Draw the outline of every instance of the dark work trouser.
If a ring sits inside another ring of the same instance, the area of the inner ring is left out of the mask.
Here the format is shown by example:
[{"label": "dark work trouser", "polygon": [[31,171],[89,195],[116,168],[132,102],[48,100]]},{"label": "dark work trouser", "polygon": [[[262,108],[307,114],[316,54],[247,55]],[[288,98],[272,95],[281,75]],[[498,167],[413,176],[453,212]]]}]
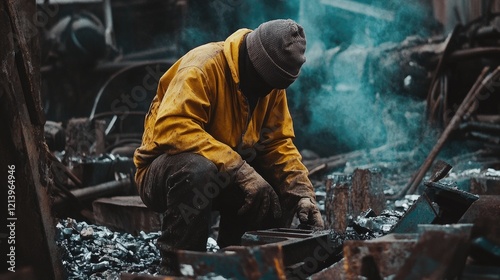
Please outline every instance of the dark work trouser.
[{"label": "dark work trouser", "polygon": [[142,181],[138,187],[140,196],[146,205],[155,211],[164,213],[161,236],[158,240],[159,249],[163,257],[163,262],[169,265],[169,259],[175,259],[174,254],[175,250],[182,250],[205,251],[211,223],[211,210],[219,210],[220,218],[218,244],[221,248],[231,245],[238,245],[244,232],[252,230],[276,227],[277,225],[271,217],[267,217],[259,224],[255,223],[256,213],[249,213],[238,217],[237,212],[244,202],[244,195],[241,189],[231,183],[229,174],[220,172],[212,162],[200,155],[189,153],[184,153],[171,156],[163,155],[154,160],[148,168]]}]

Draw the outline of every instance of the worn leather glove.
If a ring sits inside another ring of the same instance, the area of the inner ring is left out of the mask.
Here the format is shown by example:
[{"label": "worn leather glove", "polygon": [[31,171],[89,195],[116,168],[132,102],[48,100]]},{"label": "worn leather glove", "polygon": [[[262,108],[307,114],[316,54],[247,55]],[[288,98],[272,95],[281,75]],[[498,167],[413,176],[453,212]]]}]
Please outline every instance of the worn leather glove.
[{"label": "worn leather glove", "polygon": [[238,216],[246,213],[251,209],[257,212],[258,214],[257,222],[260,222],[270,210],[275,218],[281,217],[281,209],[278,197],[272,186],[245,161],[242,166],[235,171],[235,183],[243,190],[245,197],[244,205],[238,210]]},{"label": "worn leather glove", "polygon": [[298,203],[297,210],[297,215],[302,226],[309,227],[315,230],[320,230],[324,228],[324,223],[320,212],[314,200],[310,198],[301,198]]}]

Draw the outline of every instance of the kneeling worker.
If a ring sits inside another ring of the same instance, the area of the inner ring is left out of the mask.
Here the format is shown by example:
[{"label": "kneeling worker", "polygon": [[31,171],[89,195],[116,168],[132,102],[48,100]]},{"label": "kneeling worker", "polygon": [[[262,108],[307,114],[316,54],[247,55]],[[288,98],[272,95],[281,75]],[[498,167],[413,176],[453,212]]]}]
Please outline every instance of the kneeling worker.
[{"label": "kneeling worker", "polygon": [[139,193],[146,206],[164,214],[161,237],[157,240],[162,257],[160,273],[173,275],[178,274],[178,266],[175,262],[175,250],[205,251],[211,222],[211,210],[219,210],[220,222],[218,241],[220,247],[239,244],[244,231],[290,226],[294,215],[298,216],[301,224],[316,229],[323,229],[323,220],[316,205],[315,194],[306,169],[301,160],[301,156],[293,143],[294,133],[287,102],[285,89],[295,81],[305,60],[306,39],[303,28],[292,20],[279,20],[264,22],[255,30],[243,29],[237,30],[224,41],[205,44],[190,51],[177,61],[160,79],[157,91],[145,120],[145,129],[141,145],[135,152],[134,161],[137,168],[136,179]]}]

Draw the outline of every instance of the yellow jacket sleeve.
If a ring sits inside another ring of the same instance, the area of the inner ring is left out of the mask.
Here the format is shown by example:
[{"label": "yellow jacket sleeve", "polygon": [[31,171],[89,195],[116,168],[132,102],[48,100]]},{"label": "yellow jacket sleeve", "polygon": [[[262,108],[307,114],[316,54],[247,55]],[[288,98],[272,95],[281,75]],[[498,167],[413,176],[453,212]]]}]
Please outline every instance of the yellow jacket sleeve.
[{"label": "yellow jacket sleeve", "polygon": [[260,139],[256,146],[257,154],[256,160],[259,168],[266,178],[273,186],[277,187],[281,195],[286,199],[294,198],[294,201],[302,197],[308,197],[315,198],[313,187],[308,177],[308,171],[301,161],[302,157],[293,143],[294,135],[292,119],[289,112],[287,102],[285,91],[283,89],[279,94],[273,106],[264,123]]},{"label": "yellow jacket sleeve", "polygon": [[146,139],[146,146],[141,149],[149,152],[154,155],[165,153],[173,155],[184,152],[190,152],[199,154],[214,162],[221,171],[225,171],[239,165],[242,160],[239,154],[226,144],[217,140],[205,130],[210,121],[211,111],[215,107],[210,105],[215,103],[216,94],[211,87],[211,82],[198,67],[188,67],[179,70],[171,80],[159,105],[155,120],[153,125],[145,125],[146,129],[152,129],[153,140],[149,142]]}]

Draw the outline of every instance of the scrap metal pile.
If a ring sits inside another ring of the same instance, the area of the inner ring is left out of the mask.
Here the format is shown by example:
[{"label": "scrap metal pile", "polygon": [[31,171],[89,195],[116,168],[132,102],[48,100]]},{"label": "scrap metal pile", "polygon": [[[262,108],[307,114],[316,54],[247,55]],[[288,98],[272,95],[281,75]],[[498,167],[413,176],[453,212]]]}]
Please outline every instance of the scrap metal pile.
[{"label": "scrap metal pile", "polygon": [[[368,138],[358,137],[356,141],[372,144],[357,149],[323,158],[303,150],[304,161],[314,185],[319,206],[328,229],[317,232],[300,229],[274,229],[245,233],[242,245],[217,250],[212,239],[206,252],[179,251],[178,256],[181,271],[186,278],[207,279],[221,277],[228,279],[355,279],[359,277],[370,279],[452,279],[456,277],[463,279],[497,279],[500,274],[500,170],[500,47],[500,15],[487,14],[478,20],[456,28],[447,36],[426,39],[411,37],[399,43],[390,43],[368,48],[355,46],[333,48],[321,53],[320,65],[311,58],[316,71],[303,79],[318,79],[327,93],[340,92],[346,96],[368,87],[381,110],[367,109],[385,127],[385,137]],[[167,62],[148,65],[134,65],[126,71],[118,71],[105,82],[96,98],[89,118],[70,119],[63,128],[59,123],[48,122],[45,131],[47,142],[54,155],[52,169],[55,185],[51,192],[55,199],[55,209],[60,218],[64,215],[73,214],[90,223],[65,218],[58,226],[59,238],[57,243],[63,252],[63,260],[70,279],[149,279],[155,279],[160,258],[155,243],[158,227],[155,223],[148,234],[129,224],[119,228],[119,216],[125,211],[111,209],[138,206],[128,200],[120,205],[114,197],[104,200],[98,198],[119,195],[136,195],[132,180],[133,170],[131,155],[140,141],[140,125],[151,96],[136,101],[124,87],[132,85],[123,82],[133,77],[149,77],[152,68],[167,68]],[[109,105],[115,101],[134,100],[141,110],[112,110]],[[315,134],[299,129],[302,137],[315,144]],[[343,71],[355,56],[358,72]],[[334,137],[343,132],[329,128],[318,133]],[[301,112],[320,109],[296,101]],[[304,91],[315,87],[303,82],[299,90]],[[321,150],[331,149],[332,144],[316,145]],[[114,225],[112,230],[102,224]],[[298,124],[305,122],[298,116]],[[152,214],[142,211],[150,219]],[[325,120],[325,126],[332,124]]]},{"label": "scrap metal pile", "polygon": [[58,239],[56,242],[62,252],[63,264],[67,271],[68,279],[119,279],[119,275],[124,272],[135,273],[157,274],[160,260],[160,255],[155,243],[159,236],[159,232],[154,232],[146,233],[142,231],[136,237],[128,233],[112,231],[106,227],[89,224],[82,221],[78,222],[70,217],[59,222],[57,226],[58,232]]}]

